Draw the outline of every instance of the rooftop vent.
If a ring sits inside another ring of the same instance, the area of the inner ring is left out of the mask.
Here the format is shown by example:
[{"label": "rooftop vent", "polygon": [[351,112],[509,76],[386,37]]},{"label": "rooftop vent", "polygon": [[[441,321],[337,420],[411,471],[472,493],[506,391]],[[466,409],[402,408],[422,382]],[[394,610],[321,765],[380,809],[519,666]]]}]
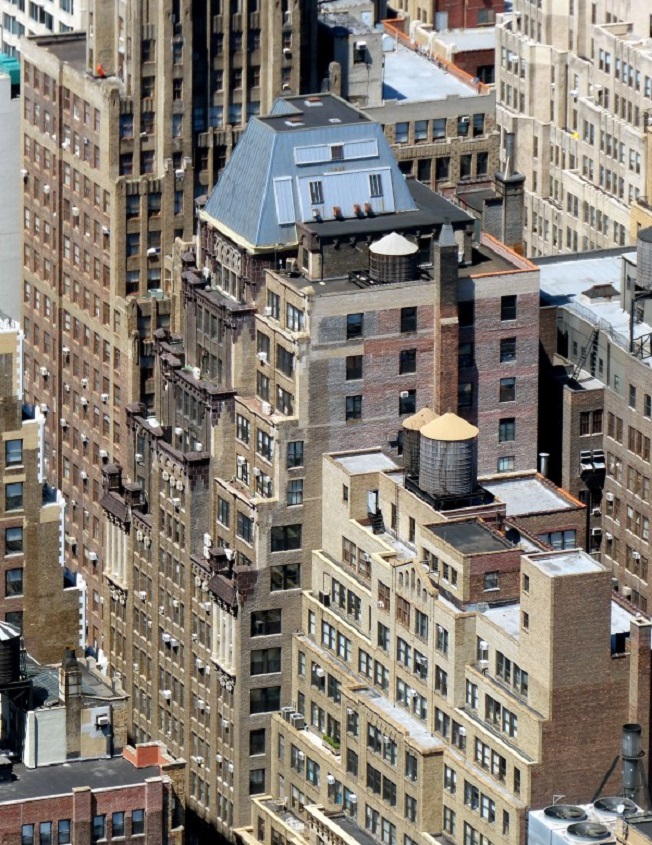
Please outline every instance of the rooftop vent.
[{"label": "rooftop vent", "polygon": [[586,841],[598,841],[608,839],[611,835],[610,831],[605,825],[594,822],[580,822],[569,825],[567,832],[573,838]]},{"label": "rooftop vent", "polygon": [[598,811],[615,815],[629,815],[638,812],[638,805],[630,799],[617,796],[610,796],[601,798],[594,803],[594,809]]},{"label": "rooftop vent", "polygon": [[544,815],[550,818],[560,820],[571,820],[577,822],[588,819],[585,810],[580,806],[565,804],[558,804],[544,808]]}]

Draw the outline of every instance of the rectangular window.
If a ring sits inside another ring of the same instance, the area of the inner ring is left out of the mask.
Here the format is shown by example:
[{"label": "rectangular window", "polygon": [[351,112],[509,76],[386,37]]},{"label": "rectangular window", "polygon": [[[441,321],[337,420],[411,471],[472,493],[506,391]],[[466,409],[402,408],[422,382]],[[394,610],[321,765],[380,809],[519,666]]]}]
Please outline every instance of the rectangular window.
[{"label": "rectangular window", "polygon": [[515,456],[504,456],[497,459],[497,470],[499,473],[508,472],[514,471],[515,467]]},{"label": "rectangular window", "polygon": [[383,195],[382,177],[381,174],[373,174],[373,173],[369,175],[370,196],[372,197],[382,197]]},{"label": "rectangular window", "polygon": [[281,651],[280,647],[273,647],[273,648],[253,650],[251,653],[250,675],[254,675],[276,673],[281,671]]},{"label": "rectangular window", "polygon": [[123,837],[125,834],[125,823],[124,825],[125,816],[124,812],[116,812],[112,814],[112,826],[111,833],[112,837]]},{"label": "rectangular window", "polygon": [[417,307],[405,307],[401,308],[400,317],[400,329],[401,333],[407,333],[416,332],[418,327],[417,316]]},{"label": "rectangular window", "polygon": [[362,379],[363,373],[363,356],[359,355],[354,356],[346,356],[346,380],[355,380]]},{"label": "rectangular window", "polygon": [[311,205],[322,205],[324,202],[323,189],[323,185],[321,181],[311,181],[309,184],[310,195]]},{"label": "rectangular window", "polygon": [[515,320],[517,316],[517,295],[506,295],[501,297],[501,321]]},{"label": "rectangular window", "polygon": [[106,838],[106,815],[96,815],[93,817],[92,836],[92,841],[95,842]]},{"label": "rectangular window", "polygon": [[515,440],[516,419],[512,417],[513,418],[504,418],[499,421],[499,442],[511,442]]},{"label": "rectangular window", "polygon": [[347,315],[346,322],[346,339],[353,339],[363,337],[363,327],[364,315],[361,313],[356,313]]},{"label": "rectangular window", "polygon": [[281,689],[279,685],[273,687],[259,688],[250,690],[250,714],[262,713],[275,711],[280,709]]},{"label": "rectangular window", "polygon": [[15,554],[22,554],[23,550],[23,527],[17,527],[7,528],[5,531],[5,556]]},{"label": "rectangular window", "polygon": [[21,465],[23,461],[23,441],[19,439],[12,440],[5,441],[5,458],[6,466],[12,466]]},{"label": "rectangular window", "polygon": [[290,468],[303,466],[304,460],[304,445],[303,441],[292,441],[287,443],[287,467]]},{"label": "rectangular window", "polygon": [[416,390],[414,389],[401,391],[399,395],[399,415],[412,414],[416,413]]},{"label": "rectangular window", "polygon": [[362,395],[346,396],[345,417],[345,421],[358,420],[362,419]]},{"label": "rectangular window", "polygon": [[34,834],[34,824],[26,824],[22,825],[21,832],[21,845],[35,845]]},{"label": "rectangular window", "polygon": [[58,821],[58,834],[57,841],[58,845],[70,845],[71,841],[71,821],[67,819]]},{"label": "rectangular window", "polygon": [[282,618],[280,609],[274,609],[263,611],[253,611],[251,617],[251,636],[253,637],[277,634],[281,634],[281,620]]},{"label": "rectangular window", "polygon": [[301,548],[302,538],[302,524],[293,524],[295,525],[277,526],[271,528],[271,552],[296,550]]},{"label": "rectangular window", "polygon": [[5,593],[6,597],[10,597],[23,595],[23,568],[14,568],[5,571]]},{"label": "rectangular window", "polygon": [[270,566],[270,591],[277,591],[295,589],[301,587],[300,570],[300,563],[293,563],[280,566]]},{"label": "rectangular window", "polygon": [[399,374],[412,373],[416,372],[416,349],[410,349],[400,351],[399,370]]},{"label": "rectangular window", "polygon": [[132,811],[132,835],[137,835],[144,834],[145,830],[144,822],[145,818],[144,809],[137,809]]},{"label": "rectangular window", "polygon": [[303,502],[303,479],[295,479],[288,482],[287,491],[287,502],[288,506],[292,506],[301,505]]},{"label": "rectangular window", "polygon": [[503,338],[500,342],[500,363],[515,361],[516,359],[516,338]]},{"label": "rectangular window", "polygon": [[499,402],[510,402],[516,400],[516,379],[512,377],[500,379],[499,394]]}]

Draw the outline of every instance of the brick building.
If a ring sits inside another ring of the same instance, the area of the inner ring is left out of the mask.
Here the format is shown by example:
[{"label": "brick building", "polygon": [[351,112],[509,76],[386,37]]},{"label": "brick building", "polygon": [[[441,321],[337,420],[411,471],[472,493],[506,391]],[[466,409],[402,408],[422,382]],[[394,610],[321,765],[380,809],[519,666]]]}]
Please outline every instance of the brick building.
[{"label": "brick building", "polygon": [[[253,802],[251,824],[237,832],[247,845],[284,841],[317,843],[322,836],[339,843],[420,843],[486,841],[526,843],[527,808],[545,806],[559,793],[569,802],[589,801],[600,788],[607,794],[620,792],[621,772],[614,769],[623,723],[641,720],[643,749],[649,741],[650,623],[612,601],[611,571],[580,550],[544,551],[530,540],[513,545],[508,522],[491,529],[485,520],[464,515],[474,498],[459,497],[457,508],[448,509],[429,479],[423,436],[443,436],[440,417],[434,431],[421,427],[419,486],[408,483],[410,476],[380,450],[355,451],[324,457],[322,548],[313,554],[310,584],[303,587],[301,628],[292,637],[292,691],[271,723],[272,775]],[[387,525],[369,519],[368,499],[372,492]],[[577,731],[577,712],[583,713],[583,730]]]},{"label": "brick building", "polygon": [[188,754],[188,799],[194,836],[200,839],[212,825],[225,835],[249,821],[248,797],[270,780],[270,716],[290,695],[292,668],[288,659],[292,633],[301,626],[300,590],[309,577],[313,549],[321,545],[321,455],[327,451],[381,443],[395,456],[401,450],[402,422],[424,403],[441,413],[458,410],[480,427],[479,463],[485,472],[525,470],[535,465],[538,283],[535,267],[490,238],[474,241],[474,219],[414,180],[403,178],[379,125],[334,96],[280,101],[270,116],[251,121],[200,217],[197,245],[183,244],[169,266],[175,311],[172,321],[182,332],[158,331],[155,340],[157,390],[153,413],[140,403],[128,407],[130,459],[121,468],[105,467],[106,546],[109,551],[106,642],[111,672],[119,672],[134,702],[131,733],[136,741],[162,740],[174,754]]},{"label": "brick building", "polygon": [[194,199],[214,183],[241,128],[251,114],[267,110],[276,94],[313,86],[309,72],[316,21],[315,3],[294,2],[225,4],[223,15],[215,13],[215,6],[177,0],[148,4],[99,0],[89,5],[87,32],[43,36],[22,40],[24,196],[23,295],[25,337],[25,387],[28,400],[48,405],[43,449],[46,478],[60,486],[69,506],[66,511],[67,562],[88,580],[86,643],[101,657],[104,548],[101,525],[102,466],[125,461],[125,406],[138,400],[153,408],[153,336],[170,322],[170,306],[161,262],[177,237],[192,237]]},{"label": "brick building", "polygon": [[38,405],[23,404],[22,332],[17,323],[3,316],[0,320],[0,429],[3,496],[0,502],[0,555],[2,562],[0,597],[0,618],[21,630],[27,650],[39,661],[48,663],[59,659],[65,647],[79,642],[84,600],[84,582],[64,570],[62,534],[65,504],[61,494],[46,483],[43,471],[43,434],[45,415]]},{"label": "brick building", "polygon": [[394,0],[390,4],[390,8],[402,17],[407,18],[408,22],[418,22],[430,25],[437,30],[464,29],[482,26],[492,26],[496,21],[496,15],[503,12],[505,5],[503,0]]},{"label": "brick building", "polygon": [[543,302],[541,339],[546,353],[542,381],[542,402],[559,424],[540,427],[541,445],[551,456],[551,476],[589,506],[592,549],[599,550],[603,562],[612,568],[615,589],[645,613],[649,606],[649,481],[650,471],[649,430],[652,389],[649,366],[651,323],[647,253],[649,230],[641,231],[636,252],[607,251],[579,257],[540,260]]},{"label": "brick building", "polygon": [[184,839],[183,816],[183,761],[175,761],[157,744],[126,748],[123,756],[101,761],[77,761],[29,771],[20,765],[14,765],[9,772],[5,769],[0,787],[0,839],[9,844],[35,845],[46,842],[71,843],[86,845],[107,839],[130,843],[182,845]]}]

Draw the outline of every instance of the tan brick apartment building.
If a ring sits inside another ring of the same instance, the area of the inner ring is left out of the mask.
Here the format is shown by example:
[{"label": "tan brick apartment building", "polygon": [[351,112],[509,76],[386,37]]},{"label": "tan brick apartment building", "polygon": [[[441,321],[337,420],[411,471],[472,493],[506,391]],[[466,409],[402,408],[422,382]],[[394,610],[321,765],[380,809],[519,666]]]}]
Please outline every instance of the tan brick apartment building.
[{"label": "tan brick apartment building", "polygon": [[134,701],[132,733],[137,742],[161,738],[175,755],[183,749],[189,760],[188,803],[199,831],[202,821],[226,835],[249,822],[248,798],[269,782],[273,753],[269,716],[289,701],[293,670],[289,658],[292,634],[301,627],[300,589],[309,582],[313,548],[320,548],[322,512],[321,457],[324,452],[380,443],[395,456],[401,450],[402,422],[421,405],[461,412],[480,425],[479,463],[486,473],[531,469],[535,463],[538,287],[536,268],[491,239],[473,240],[473,219],[399,170],[380,127],[337,98],[322,96],[278,102],[270,116],[252,119],[211,198],[201,212],[197,253],[182,245],[170,268],[183,334],[159,330],[155,339],[157,386],[154,414],[141,403],[128,406],[130,458],[121,471],[105,468],[109,591],[106,642],[111,671],[119,671]]},{"label": "tan brick apartment building", "polygon": [[[622,722],[641,720],[645,744],[648,740],[650,677],[650,622],[612,603],[611,571],[580,550],[545,552],[531,543],[513,546],[501,529],[460,510],[437,512],[428,490],[408,486],[403,471],[378,449],[325,456],[322,549],[314,552],[310,586],[302,592],[302,625],[292,638],[292,692],[287,706],[271,720],[272,771],[264,794],[254,800],[251,826],[237,831],[244,843],[317,842],[324,836],[334,842],[402,843],[526,841],[526,809],[550,804],[561,793],[570,802],[590,800],[598,789],[619,793],[620,769],[602,784],[618,752]],[[397,515],[384,533],[367,519],[368,492],[376,491],[380,513]],[[577,714],[582,713],[583,729],[577,731]]]},{"label": "tan brick apartment building", "polygon": [[17,323],[0,314],[0,426],[2,481],[2,496],[0,500],[0,553],[2,564],[0,579],[0,619],[22,630],[26,649],[36,660],[48,663],[59,659],[65,647],[79,643],[84,601],[83,580],[76,584],[73,576],[66,579],[63,563],[64,502],[60,492],[48,486],[43,473],[43,430],[46,420],[39,406],[24,404],[22,358],[23,334]]},{"label": "tan brick apartment building", "polygon": [[90,3],[88,32],[23,39],[24,269],[25,383],[28,398],[47,406],[44,451],[46,476],[60,484],[69,505],[66,518],[67,560],[89,580],[86,641],[98,653],[102,646],[102,572],[105,554],[99,511],[103,466],[126,460],[124,408],[135,400],[154,407],[153,335],[170,324],[170,307],[161,263],[176,237],[192,237],[194,198],[214,183],[241,126],[251,114],[268,109],[274,96],[312,83],[304,74],[310,63],[313,9],[311,3],[244,4],[201,4],[180,0],[151,4],[98,1]]}]

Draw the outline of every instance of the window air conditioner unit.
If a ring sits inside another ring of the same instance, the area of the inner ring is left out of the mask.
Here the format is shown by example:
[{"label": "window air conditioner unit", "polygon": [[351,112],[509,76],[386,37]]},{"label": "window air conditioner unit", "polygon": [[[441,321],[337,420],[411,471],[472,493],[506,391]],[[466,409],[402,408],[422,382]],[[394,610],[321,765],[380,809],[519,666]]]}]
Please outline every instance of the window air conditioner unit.
[{"label": "window air conditioner unit", "polygon": [[110,235],[110,231],[109,227],[105,226],[103,226],[102,229],[102,231],[105,236],[109,236]]},{"label": "window air conditioner unit", "polygon": [[46,415],[49,411],[49,408],[47,404],[48,403],[41,403],[39,407],[40,407],[41,412],[45,413]]},{"label": "window air conditioner unit", "polygon": [[80,382],[82,388],[87,388],[89,383],[88,378],[82,378]]},{"label": "window air conditioner unit", "polygon": [[167,690],[161,690],[161,696],[166,700],[170,700],[171,698],[171,691],[166,689]]},{"label": "window air conditioner unit", "polygon": [[400,394],[400,398],[408,398],[409,396],[409,391],[401,391]]},{"label": "window air conditioner unit", "polygon": [[96,561],[98,560],[98,556],[96,552],[95,552],[90,551],[87,555],[88,560],[92,561]]},{"label": "window air conditioner unit", "polygon": [[60,426],[65,429],[68,425],[67,420],[64,418],[60,418]]},{"label": "window air conditioner unit", "polygon": [[71,209],[72,216],[75,218],[79,218],[80,214],[80,210],[77,206],[73,206]]},{"label": "window air conditioner unit", "polygon": [[99,453],[99,457],[104,460],[108,458],[108,451],[100,448]]},{"label": "window air conditioner unit", "polygon": [[605,532],[606,541],[611,541],[613,538],[613,534],[610,532],[609,531]]},{"label": "window air conditioner unit", "polygon": [[605,497],[606,501],[611,502],[613,502],[614,498],[614,497],[613,493],[609,492],[608,491],[605,495]]},{"label": "window air conditioner unit", "polygon": [[172,638],[170,634],[166,632],[164,632],[161,637],[163,642],[165,643],[169,643],[170,642]]},{"label": "window air conditioner unit", "polygon": [[265,308],[264,306],[263,312],[264,316],[269,317],[272,315],[272,309],[270,306],[266,306]]},{"label": "window air conditioner unit", "polygon": [[103,714],[98,716],[96,720],[96,727],[102,727],[110,725],[110,719],[108,715]]},{"label": "window air conditioner unit", "polygon": [[633,551],[632,554],[633,559],[636,560],[640,560],[641,556],[639,552],[637,551]]},{"label": "window air conditioner unit", "polygon": [[86,397],[82,397],[81,396],[80,401],[81,406],[85,407],[88,406],[89,402],[87,398]]},{"label": "window air conditioner unit", "polygon": [[333,775],[329,773],[327,776],[327,781],[328,785],[334,785],[336,781],[336,779]]},{"label": "window air conditioner unit", "polygon": [[267,363],[267,353],[263,351],[257,353],[257,357],[259,361],[263,363]]},{"label": "window air conditioner unit", "polygon": [[109,394],[105,393],[104,393],[100,395],[100,396],[102,403],[106,404],[109,400]]},{"label": "window air conditioner unit", "polygon": [[625,586],[622,589],[622,593],[623,597],[627,598],[631,598],[632,592],[632,591],[631,587]]},{"label": "window air conditioner unit", "polygon": [[39,369],[41,377],[48,378],[49,376],[49,371],[47,367],[43,366]]},{"label": "window air conditioner unit", "polygon": [[315,669],[315,676],[319,678],[324,678],[325,676],[325,671],[322,667],[318,666]]},{"label": "window air conditioner unit", "polygon": [[246,463],[246,458],[243,456],[238,455],[237,458],[237,465],[240,466],[244,466]]},{"label": "window air conditioner unit", "polygon": [[62,353],[64,356],[68,356],[70,353],[70,348],[66,346],[63,346],[62,349]]},{"label": "window air conditioner unit", "polygon": [[176,436],[182,436],[183,432],[183,428],[181,427],[175,427],[174,431]]},{"label": "window air conditioner unit", "polygon": [[144,601],[147,597],[147,595],[146,591],[140,591],[136,594],[138,595],[140,599]]},{"label": "window air conditioner unit", "polygon": [[592,528],[591,531],[591,535],[595,537],[597,536],[601,536],[602,532],[602,528],[596,527],[598,528]]},{"label": "window air conditioner unit", "polygon": [[88,480],[88,474],[86,471],[82,470],[80,473],[80,478],[84,481]]},{"label": "window air conditioner unit", "polygon": [[143,463],[143,455],[140,453],[136,453],[135,456],[136,463],[141,464]]}]

